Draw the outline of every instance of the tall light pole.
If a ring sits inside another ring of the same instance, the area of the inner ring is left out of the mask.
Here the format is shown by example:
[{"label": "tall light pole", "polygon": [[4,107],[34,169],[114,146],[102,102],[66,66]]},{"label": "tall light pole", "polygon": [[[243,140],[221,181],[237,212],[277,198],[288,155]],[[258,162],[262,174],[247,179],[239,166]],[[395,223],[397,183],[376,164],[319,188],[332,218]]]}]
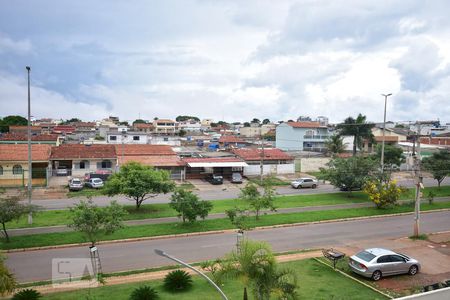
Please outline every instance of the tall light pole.
[{"label": "tall light pole", "polygon": [[197,273],[201,276],[205,278],[221,295],[224,300],[228,300],[228,299],[221,289],[208,277],[203,273],[190,265],[170,255],[161,250],[157,249],[154,249],[154,252],[158,255],[165,257],[174,261],[182,265],[183,265]]},{"label": "tall light pole", "polygon": [[381,169],[383,175],[384,173],[384,158],[385,140],[385,133],[386,119],[386,115],[387,97],[388,97],[392,95],[392,93],[388,93],[390,94],[380,94],[385,97],[384,113],[383,126],[382,141],[381,160]]},{"label": "tall light pole", "polygon": [[[31,113],[30,92],[30,74],[31,68],[28,66],[26,66],[28,79],[28,122],[27,126],[28,144],[28,183],[27,185],[28,203],[31,207],[32,189],[32,170],[31,137]],[[32,214],[31,209],[28,216],[28,224],[32,224],[33,220],[32,218]]]}]

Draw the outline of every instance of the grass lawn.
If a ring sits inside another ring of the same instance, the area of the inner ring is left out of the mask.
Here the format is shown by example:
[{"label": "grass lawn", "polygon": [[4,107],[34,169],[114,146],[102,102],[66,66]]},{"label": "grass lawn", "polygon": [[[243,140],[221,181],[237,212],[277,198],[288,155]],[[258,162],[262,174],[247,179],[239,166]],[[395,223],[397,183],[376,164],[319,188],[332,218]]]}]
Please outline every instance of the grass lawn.
[{"label": "grass lawn", "polygon": [[[272,186],[285,186],[290,185],[290,181],[284,181],[276,177],[266,177],[265,180],[270,182]],[[258,178],[251,178],[253,179],[249,179],[249,181],[255,184],[260,185],[261,183],[260,179]]]},{"label": "grass lawn", "polygon": [[[386,299],[384,296],[374,291],[347,278],[314,260],[308,259],[281,264],[295,270],[298,276],[299,287],[297,291],[300,299],[364,299],[368,300],[377,299]],[[179,300],[200,299],[204,300],[220,299],[219,294],[203,279],[193,275],[193,287],[190,291],[182,293],[174,293],[166,292],[162,287],[162,281],[158,280],[147,282],[127,284],[111,286],[105,286],[88,290],[83,290],[46,295],[43,299],[48,300],[71,300],[86,299],[88,293],[96,299],[120,300],[127,299],[133,290],[137,287],[145,285],[149,285],[155,288],[158,292],[160,299],[175,299]],[[221,287],[229,299],[242,299],[243,289],[243,285],[237,280],[230,280],[224,282]],[[249,298],[253,300],[253,296],[250,291]]]},{"label": "grass lawn", "polygon": [[[266,215],[261,216],[260,220],[256,221],[255,218],[249,218],[245,223],[250,227],[268,226],[282,224],[288,224],[345,218],[391,214],[405,212],[411,212],[415,209],[413,205],[406,204],[388,209],[364,208],[320,211]],[[155,236],[186,233],[193,232],[201,232],[234,228],[227,218],[199,221],[193,224],[171,223],[142,225],[125,227],[111,235],[105,236],[102,240],[109,240]],[[55,233],[28,235],[12,237],[10,242],[7,244],[3,238],[0,239],[0,249],[7,249],[24,248],[85,242],[85,238],[79,232],[64,232],[60,233]],[[424,204],[420,207],[422,211],[444,208],[450,208],[450,202],[440,202],[432,204]]]},{"label": "grass lawn", "polygon": [[99,188],[100,189],[94,189],[86,187],[85,187],[80,191],[70,191],[67,193],[67,197],[69,198],[80,197],[93,197],[105,195],[103,193],[103,189]]},{"label": "grass lawn", "polygon": [[[358,192],[354,193],[350,198],[344,193],[319,194],[313,195],[280,196],[276,198],[275,202],[276,208],[286,208],[324,205],[343,204],[369,202],[368,198],[364,193]],[[143,204],[139,210],[136,210],[134,205],[128,205],[124,208],[130,213],[123,219],[128,220],[136,220],[145,219],[177,216],[177,213],[167,204]],[[56,210],[52,211],[38,211],[33,219],[33,223],[31,227],[38,227],[60,225],[66,225],[70,217],[70,210]],[[245,203],[238,199],[230,199],[226,200],[218,200],[212,201],[213,205],[213,209],[210,213],[222,213],[226,210],[237,206],[244,207]],[[13,221],[8,224],[8,228],[25,228],[30,227],[27,221],[27,216],[24,216],[17,221]]]},{"label": "grass lawn", "polygon": [[[314,194],[310,195],[298,195],[280,196],[276,197],[275,204],[276,208],[287,208],[313,206],[360,203],[369,202],[367,195],[362,192],[352,192],[350,198],[348,193],[341,193]],[[168,204],[143,204],[139,210],[136,210],[134,205],[128,205],[124,208],[130,213],[123,219],[128,220],[136,220],[166,217],[173,217],[177,215],[175,211],[170,208]],[[61,225],[66,225],[70,217],[70,212],[67,210],[57,210],[53,211],[41,211],[35,214],[31,227],[39,227]],[[222,213],[226,210],[236,206],[241,207],[245,207],[245,203],[238,199],[228,199],[226,200],[218,200],[212,201],[213,205],[213,209],[210,213]],[[450,186],[444,186],[439,189],[435,187],[426,188],[423,192],[425,199],[429,191],[433,191],[437,197],[450,196]],[[30,227],[27,221],[27,216],[24,216],[17,221],[12,221],[7,224],[7,228],[25,228]],[[401,200],[414,199],[414,189],[409,189],[406,193],[401,196]],[[99,190],[89,190],[88,191],[99,192]]]}]

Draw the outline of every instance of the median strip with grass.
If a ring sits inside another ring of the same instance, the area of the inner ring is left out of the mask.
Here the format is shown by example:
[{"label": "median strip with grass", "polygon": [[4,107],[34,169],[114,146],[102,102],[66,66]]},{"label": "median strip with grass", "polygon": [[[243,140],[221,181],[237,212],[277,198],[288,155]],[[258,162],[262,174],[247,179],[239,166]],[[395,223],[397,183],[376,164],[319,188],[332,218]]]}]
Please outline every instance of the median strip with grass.
[{"label": "median strip with grass", "polygon": [[[320,194],[298,195],[280,196],[276,197],[275,204],[276,208],[286,208],[318,206],[360,203],[369,203],[370,201],[365,193],[361,192],[352,192],[350,198],[348,193],[328,193]],[[53,210],[51,211],[41,211],[35,214],[32,225],[27,224],[29,223],[26,215],[16,222],[11,222],[6,226],[10,229],[66,225],[70,217],[70,210]],[[167,204],[145,204],[137,211],[133,205],[126,205],[125,208],[128,213],[123,220],[138,220],[168,217],[176,217],[177,213]],[[237,206],[242,208],[246,206],[242,200],[236,199],[229,199],[225,200],[216,200],[212,201],[213,209],[210,213],[223,213],[227,210]],[[450,196],[450,186],[444,186],[439,189],[435,187],[426,188],[423,193],[425,196],[432,190],[436,197]],[[401,195],[401,200],[414,199],[414,190],[410,188],[407,192]]]},{"label": "median strip with grass", "polygon": [[[297,290],[300,299],[386,299],[384,296],[337,273],[316,261],[311,259],[307,259],[280,264],[291,268],[295,271],[299,279],[299,286]],[[219,295],[204,279],[197,276],[193,276],[193,288],[186,292],[171,293],[163,289],[162,284],[162,280],[154,280],[141,283],[132,283],[126,284],[105,286],[97,288],[45,295],[43,299],[51,300],[62,299],[69,300],[84,299],[89,295],[98,299],[118,300],[127,299],[133,290],[138,287],[145,285],[150,285],[156,289],[161,299],[177,299],[181,300],[198,299],[220,299]],[[243,289],[242,283],[238,280],[225,280],[221,286],[228,299],[242,299]]]},{"label": "median strip with grass", "polygon": [[[250,217],[246,223],[251,228],[284,224],[291,224],[348,218],[383,215],[410,212],[414,211],[414,206],[405,204],[388,209],[364,208],[359,208],[291,213],[267,215],[263,215],[258,221]],[[233,229],[234,227],[229,220],[225,219],[213,219],[201,221],[192,224],[174,223],[154,224],[148,225],[128,226],[118,231],[111,235],[105,236],[102,240],[112,240],[148,237],[211,231],[220,230]],[[81,233],[75,232],[65,232],[61,233],[53,233],[18,236],[13,237],[9,243],[7,243],[1,238],[0,249],[15,249],[59,245],[80,243],[87,242]],[[450,202],[440,202],[432,204],[422,204],[422,211],[450,208]]]}]

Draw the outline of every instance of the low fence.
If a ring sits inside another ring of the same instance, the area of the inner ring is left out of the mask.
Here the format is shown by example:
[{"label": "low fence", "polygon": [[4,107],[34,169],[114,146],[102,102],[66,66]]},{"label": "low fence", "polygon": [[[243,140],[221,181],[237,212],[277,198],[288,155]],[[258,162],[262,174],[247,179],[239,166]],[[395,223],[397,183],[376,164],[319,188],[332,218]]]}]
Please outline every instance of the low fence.
[{"label": "low fence", "polygon": [[[26,187],[28,184],[28,170],[15,171],[11,170],[3,170],[0,174],[0,187]],[[43,168],[32,169],[32,186],[46,186],[47,182],[47,169]]]},{"label": "low fence", "polygon": [[[294,164],[276,164],[272,165],[264,165],[263,168],[263,175],[276,175],[287,174],[291,174],[295,173],[295,168]],[[251,176],[260,175],[260,165],[250,165],[246,167],[244,167],[244,176]]]},{"label": "low fence", "polygon": [[327,163],[330,161],[330,158],[320,157],[322,158],[313,157],[309,157],[311,158],[301,158],[300,161],[298,169],[302,172],[316,172],[320,171],[320,168],[325,168]]}]

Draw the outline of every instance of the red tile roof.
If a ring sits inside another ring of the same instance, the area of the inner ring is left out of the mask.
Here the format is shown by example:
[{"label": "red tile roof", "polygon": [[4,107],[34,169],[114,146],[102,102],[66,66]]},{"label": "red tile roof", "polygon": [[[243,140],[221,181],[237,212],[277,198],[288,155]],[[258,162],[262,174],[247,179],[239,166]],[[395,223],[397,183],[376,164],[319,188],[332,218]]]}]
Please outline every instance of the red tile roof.
[{"label": "red tile roof", "polygon": [[220,137],[219,142],[220,143],[245,143],[245,141],[244,141],[238,137],[237,137],[233,135],[224,135]]},{"label": "red tile roof", "polygon": [[[26,132],[28,128],[28,126],[26,125],[13,125],[9,126],[9,131],[19,131],[23,132],[24,131]],[[34,132],[40,132],[42,128],[40,127],[42,126],[31,126],[31,131]]]},{"label": "red tile roof", "polygon": [[59,159],[57,160],[66,159],[92,158],[105,159],[111,159],[116,158],[116,149],[114,145],[98,145],[68,144],[64,144],[57,147],[52,147],[51,160]]},{"label": "red tile roof", "polygon": [[[260,149],[247,149],[243,148],[245,149],[234,149],[233,152],[236,155],[240,157],[246,161],[253,161],[258,160],[258,162],[261,158],[261,154],[262,150]],[[281,150],[276,148],[266,148],[268,149],[264,149],[264,160],[293,160],[294,158]]]},{"label": "red tile roof", "polygon": [[173,156],[164,155],[166,156],[124,156],[122,161],[122,159],[121,155],[118,156],[119,164],[121,164],[126,163],[131,161],[138,162],[142,164],[151,166],[160,167],[169,167],[182,166],[186,164],[175,155]]},{"label": "red tile roof", "polygon": [[137,123],[133,124],[134,129],[135,128],[144,129],[148,128],[152,128],[154,127],[153,124],[145,123]]},{"label": "red tile roof", "polygon": [[122,153],[125,155],[176,155],[176,153],[172,150],[171,146],[165,145],[158,145],[138,144],[127,144],[123,145],[115,145],[117,155],[122,155]]},{"label": "red tile roof", "polygon": [[[25,134],[24,134],[4,133],[6,134],[4,134],[0,136],[0,141],[26,141],[29,137]],[[32,135],[31,138],[32,141],[57,141],[58,139],[58,135],[56,134],[44,134],[40,135]]]},{"label": "red tile roof", "polygon": [[[0,161],[28,161],[28,144],[0,144]],[[32,148],[32,161],[36,162],[37,161],[48,161],[50,156],[51,145],[33,144],[31,148]]]},{"label": "red tile roof", "polygon": [[233,157],[218,157],[212,158],[206,157],[202,157],[200,158],[183,158],[183,161],[187,163],[206,162],[213,162],[211,163],[218,162],[241,162],[243,161],[239,158]]},{"label": "red tile roof", "polygon": [[77,129],[73,126],[69,125],[57,125],[59,126],[55,126],[52,130],[56,133],[71,133]]},{"label": "red tile roof", "polygon": [[288,125],[295,128],[325,128],[327,127],[322,125],[318,122],[287,122]]}]

